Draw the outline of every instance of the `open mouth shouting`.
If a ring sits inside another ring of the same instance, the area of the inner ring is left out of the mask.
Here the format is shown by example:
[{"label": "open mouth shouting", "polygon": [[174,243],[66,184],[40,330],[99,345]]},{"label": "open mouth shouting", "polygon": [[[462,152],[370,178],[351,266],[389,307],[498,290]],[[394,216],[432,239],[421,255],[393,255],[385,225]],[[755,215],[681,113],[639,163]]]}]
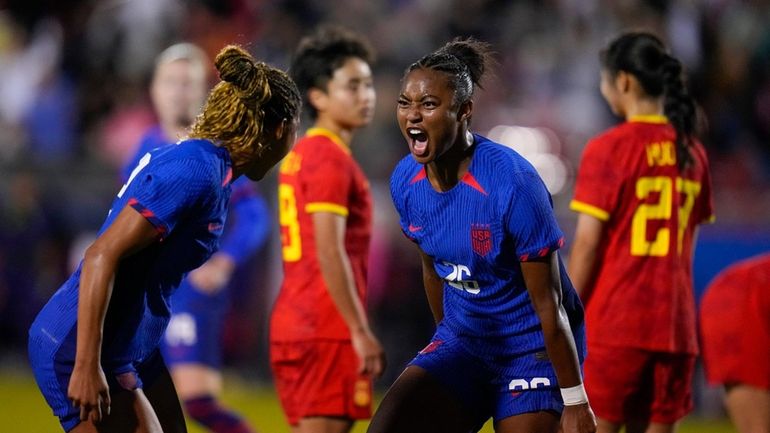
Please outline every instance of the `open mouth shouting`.
[{"label": "open mouth shouting", "polygon": [[413,154],[418,157],[426,156],[428,149],[428,137],[427,133],[423,130],[419,128],[413,127],[407,127],[406,130],[410,147]]}]

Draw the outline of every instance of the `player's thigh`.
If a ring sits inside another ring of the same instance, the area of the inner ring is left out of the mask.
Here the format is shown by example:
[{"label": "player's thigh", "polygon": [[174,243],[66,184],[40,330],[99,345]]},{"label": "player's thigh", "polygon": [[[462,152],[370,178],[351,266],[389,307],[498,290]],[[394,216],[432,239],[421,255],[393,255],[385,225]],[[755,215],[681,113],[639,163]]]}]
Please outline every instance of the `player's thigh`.
[{"label": "player's thigh", "polygon": [[390,388],[376,411],[368,429],[368,433],[401,433],[420,432],[463,433],[472,431],[477,423],[457,398],[427,372],[422,368],[412,364],[403,372]]},{"label": "player's thigh", "polygon": [[748,385],[734,385],[727,388],[725,396],[725,404],[731,419],[740,433],[770,433],[770,390],[755,387]]},{"label": "player's thigh", "polygon": [[149,372],[145,373],[148,377],[145,381],[144,386],[144,393],[155,414],[156,414],[164,433],[184,433],[187,431],[183,413],[171,376],[168,370],[160,358],[152,365],[148,367]]},{"label": "player's thigh", "polygon": [[101,422],[94,424],[91,420],[81,422],[70,431],[70,433],[165,433],[150,403],[140,388],[132,391],[123,391],[111,394],[111,402],[110,413]]}]

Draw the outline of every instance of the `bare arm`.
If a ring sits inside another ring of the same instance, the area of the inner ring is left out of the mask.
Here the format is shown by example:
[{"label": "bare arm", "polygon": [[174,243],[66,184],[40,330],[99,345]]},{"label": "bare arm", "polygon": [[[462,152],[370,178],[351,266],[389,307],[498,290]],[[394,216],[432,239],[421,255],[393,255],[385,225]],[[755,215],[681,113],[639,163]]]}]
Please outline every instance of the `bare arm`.
[{"label": "bare arm", "polygon": [[358,294],[349,259],[344,244],[346,220],[343,216],[328,212],[317,212],[312,214],[318,259],[324,281],[331,297],[341,315],[349,328],[353,345],[359,357],[360,365],[358,372],[376,377],[381,374],[385,367],[385,355],[380,343],[371,331],[364,308]]},{"label": "bare arm", "polygon": [[158,234],[154,227],[132,207],[126,206],[116,218],[112,224],[85,252],[80,280],[78,308],[76,359],[68,391],[68,396],[75,406],[81,406],[81,421],[91,418],[94,422],[102,419],[102,409],[109,410],[109,393],[105,377],[100,365],[103,326],[112,291],[115,273],[120,259],[136,252],[157,240]]},{"label": "bare arm", "polygon": [[570,255],[568,263],[568,269],[571,281],[583,301],[587,302],[591,294],[589,291],[595,277],[596,269],[596,263],[602,236],[604,229],[604,223],[596,217],[587,214],[579,213],[578,218],[574,243]]},{"label": "bare arm", "polygon": [[436,324],[440,323],[443,319],[444,314],[443,309],[443,294],[444,284],[442,280],[435,271],[432,258],[418,247],[422,264],[422,274],[424,287],[430,308]]},{"label": "bare arm", "polygon": [[[555,371],[560,388],[571,388],[582,385],[582,380],[579,361],[575,344],[566,312],[562,304],[562,291],[557,252],[552,252],[541,260],[522,262],[521,269],[526,286],[534,308],[540,320],[544,337],[546,351]],[[563,432],[595,432],[596,423],[590,407],[587,402],[572,406],[565,406],[562,421]]]}]

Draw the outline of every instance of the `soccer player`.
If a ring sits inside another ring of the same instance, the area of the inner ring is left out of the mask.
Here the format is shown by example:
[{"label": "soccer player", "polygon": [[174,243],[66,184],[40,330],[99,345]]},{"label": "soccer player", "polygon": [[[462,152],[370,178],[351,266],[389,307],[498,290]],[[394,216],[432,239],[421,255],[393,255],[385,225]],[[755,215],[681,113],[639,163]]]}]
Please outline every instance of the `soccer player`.
[{"label": "soccer player", "polygon": [[216,249],[227,211],[232,181],[242,175],[257,181],[289,151],[294,140],[301,101],[295,85],[285,73],[254,60],[246,51],[229,45],[214,60],[222,80],[212,91],[187,140],[151,151],[140,160],[115,200],[96,240],[87,250],[79,267],[43,308],[30,328],[29,353],[37,384],[66,432],[185,432],[182,411],[169,374],[157,350],[170,316],[170,297],[185,273],[203,264]]},{"label": "soccer player", "polygon": [[488,45],[471,39],[454,41],[408,66],[397,102],[397,120],[411,153],[398,164],[391,177],[391,192],[404,234],[418,246],[422,263],[424,287],[438,328],[430,343],[411,362],[389,390],[370,424],[369,432],[476,432],[489,417],[493,417],[496,432],[594,432],[595,422],[582,383],[580,364],[584,354],[583,309],[557,254],[564,237],[554,217],[550,196],[534,167],[513,150],[470,131],[474,93],[491,61]]},{"label": "soccer player", "polygon": [[323,27],[301,41],[291,63],[290,74],[297,84],[314,123],[280,167],[278,192],[284,279],[271,316],[270,335],[270,358],[277,389],[286,417],[294,433],[324,432],[343,433],[350,430],[354,420],[371,417],[372,378],[380,375],[385,366],[384,351],[369,325],[365,310],[366,278],[371,225],[371,199],[368,181],[351,154],[350,146],[354,132],[372,121],[375,95],[370,67],[372,52],[362,37],[339,27]]},{"label": "soccer player", "polygon": [[[248,178],[242,176],[233,182],[227,222],[222,236],[220,250],[201,266],[188,274],[172,297],[172,315],[161,346],[162,357],[169,368],[178,394],[185,410],[190,417],[210,430],[219,433],[248,433],[253,431],[239,416],[222,406],[217,398],[221,392],[222,333],[223,323],[230,301],[228,283],[237,265],[241,264],[266,241],[269,224],[269,215],[265,201],[257,194]],[[124,169],[124,182],[145,154],[155,148],[171,145],[185,135],[204,102],[208,85],[208,59],[201,49],[191,43],[178,43],[164,50],[157,58],[151,86],[151,97],[159,122],[145,134],[133,159]]]},{"label": "soccer player", "polygon": [[725,386],[725,404],[730,417],[740,433],[770,433],[770,253],[766,253],[733,265],[722,271],[707,288],[700,305],[700,331],[706,376],[710,383]]},{"label": "soccer player", "polygon": [[601,92],[613,113],[626,120],[588,142],[583,154],[571,208],[579,213],[574,242],[569,261],[569,271],[573,282],[586,306],[588,356],[585,365],[586,388],[599,421],[598,432],[617,432],[624,424],[628,433],[657,433],[674,432],[677,421],[691,410],[691,382],[697,347],[694,301],[692,291],[692,257],[697,225],[712,219],[712,201],[708,165],[704,149],[693,135],[696,115],[695,106],[683,83],[681,63],[669,54],[661,41],[650,33],[624,33],[613,40],[601,54]]}]

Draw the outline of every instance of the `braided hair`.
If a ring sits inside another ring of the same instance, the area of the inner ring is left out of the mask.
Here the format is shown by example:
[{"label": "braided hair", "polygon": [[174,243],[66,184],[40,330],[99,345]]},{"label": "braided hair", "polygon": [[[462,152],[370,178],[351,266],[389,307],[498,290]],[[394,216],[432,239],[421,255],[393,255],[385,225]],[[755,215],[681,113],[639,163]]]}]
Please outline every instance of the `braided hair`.
[{"label": "braided hair", "polygon": [[215,59],[215,65],[219,73],[221,80],[210,93],[204,109],[198,116],[191,129],[191,137],[208,139],[221,142],[230,153],[234,166],[238,167],[248,163],[255,154],[260,155],[264,147],[262,143],[263,134],[275,128],[284,119],[295,119],[299,114],[301,99],[296,86],[286,73],[262,62],[258,62],[248,53],[238,46],[230,45],[222,49]]},{"label": "braided hair", "polygon": [[655,36],[646,32],[629,32],[621,35],[612,41],[600,54],[601,62],[604,69],[614,76],[622,70],[635,76],[646,93],[654,97],[663,95],[664,113],[676,131],[675,143],[678,169],[683,170],[691,166],[695,160],[689,150],[696,127],[696,104],[685,87],[681,62],[669,54],[663,42]]},{"label": "braided hair", "polygon": [[457,38],[434,52],[423,57],[409,66],[406,70],[404,76],[416,69],[430,69],[443,72],[450,76],[450,84],[455,92],[454,99],[454,104],[463,104],[472,98],[476,87],[482,88],[481,81],[485,73],[492,64],[492,56],[489,44],[472,38],[463,39]]}]

